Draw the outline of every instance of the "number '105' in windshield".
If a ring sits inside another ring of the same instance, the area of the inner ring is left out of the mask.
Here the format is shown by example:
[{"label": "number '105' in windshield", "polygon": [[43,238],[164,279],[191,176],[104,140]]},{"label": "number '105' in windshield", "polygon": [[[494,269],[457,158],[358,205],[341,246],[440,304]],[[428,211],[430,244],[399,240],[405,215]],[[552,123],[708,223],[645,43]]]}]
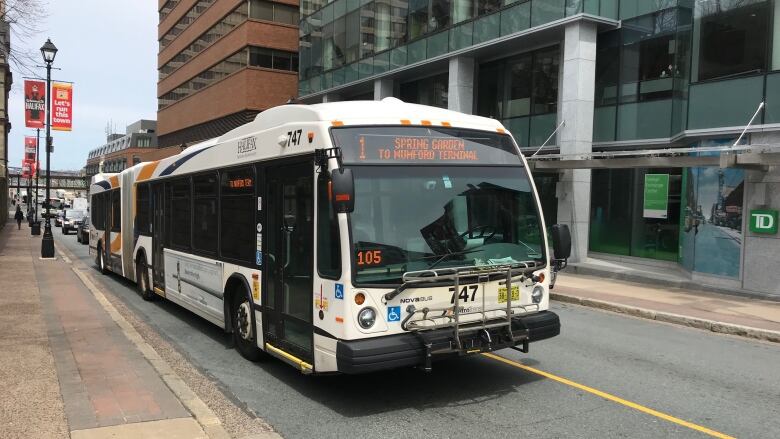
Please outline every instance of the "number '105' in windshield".
[{"label": "number '105' in windshield", "polygon": [[[340,143],[345,159],[357,163],[350,165],[355,179],[355,209],[350,215],[352,258],[358,284],[399,284],[403,273],[434,268],[477,266],[530,262],[543,264],[546,260],[541,223],[536,200],[527,173],[517,156],[498,146],[501,142],[472,148],[480,153],[493,149],[506,156],[497,164],[480,160],[465,167],[463,162],[451,167],[446,160],[435,160],[410,166],[406,160],[385,162],[372,160],[365,166],[359,165],[360,145],[346,142],[359,142],[361,136],[348,133]],[[401,130],[417,130],[411,127],[398,129],[393,135],[406,137]],[[486,138],[500,139],[501,134],[484,133]],[[516,166],[505,166],[513,155]],[[367,158],[376,149],[366,149]],[[366,131],[358,127],[355,132]],[[387,166],[375,166],[381,162]]]}]

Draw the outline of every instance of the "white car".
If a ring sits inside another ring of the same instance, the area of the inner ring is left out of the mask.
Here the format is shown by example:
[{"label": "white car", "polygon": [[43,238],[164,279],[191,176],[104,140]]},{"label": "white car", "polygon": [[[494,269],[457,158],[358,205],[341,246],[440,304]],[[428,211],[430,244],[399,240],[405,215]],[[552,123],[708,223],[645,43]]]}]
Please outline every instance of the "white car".
[{"label": "white car", "polygon": [[62,233],[67,235],[71,231],[77,231],[79,226],[83,221],[86,215],[86,211],[82,210],[64,210],[62,217],[57,217],[61,221]]}]

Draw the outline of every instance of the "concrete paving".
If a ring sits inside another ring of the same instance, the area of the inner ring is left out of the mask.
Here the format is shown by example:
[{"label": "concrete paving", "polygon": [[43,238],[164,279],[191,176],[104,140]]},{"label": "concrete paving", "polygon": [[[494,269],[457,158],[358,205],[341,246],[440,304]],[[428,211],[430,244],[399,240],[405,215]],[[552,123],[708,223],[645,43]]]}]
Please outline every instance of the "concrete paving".
[{"label": "concrete paving", "polygon": [[69,258],[61,257],[51,260],[40,260],[40,237],[31,237],[26,226],[20,230],[6,226],[0,233],[0,344],[3,354],[0,358],[0,384],[5,391],[0,397],[0,437],[79,437],[83,438],[122,437],[228,437],[217,418],[202,421],[203,417],[188,408],[199,407],[203,413],[212,413],[168,367],[168,373],[161,374],[159,368],[168,365],[157,356],[153,365],[149,357],[155,352],[143,342],[100,295],[100,291],[93,291],[72,267]]},{"label": "concrete paving", "polygon": [[702,291],[693,289],[654,285],[600,277],[574,274],[563,272],[559,277],[556,285],[552,292],[554,299],[618,312],[622,312],[642,317],[738,335],[742,335],[771,341],[780,342],[780,302]]},{"label": "concrete paving", "polygon": [[0,438],[52,438],[67,437],[69,431],[63,401],[60,395],[55,361],[49,344],[32,260],[38,258],[30,250],[31,241],[40,244],[40,240],[31,238],[29,229],[25,223],[20,231],[15,224],[10,222],[0,232],[0,390]]}]

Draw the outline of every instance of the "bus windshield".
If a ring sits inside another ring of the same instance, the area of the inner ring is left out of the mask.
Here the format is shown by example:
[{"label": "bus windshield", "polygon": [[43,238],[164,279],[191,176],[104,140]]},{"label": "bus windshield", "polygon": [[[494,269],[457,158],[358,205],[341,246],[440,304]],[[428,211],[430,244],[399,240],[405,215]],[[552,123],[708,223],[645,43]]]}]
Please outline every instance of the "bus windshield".
[{"label": "bus windshield", "polygon": [[357,284],[399,284],[404,272],[436,268],[478,266],[524,262],[546,263],[541,223],[536,200],[525,169],[519,166],[405,166],[351,166],[355,180],[355,209],[350,218],[354,270]]}]

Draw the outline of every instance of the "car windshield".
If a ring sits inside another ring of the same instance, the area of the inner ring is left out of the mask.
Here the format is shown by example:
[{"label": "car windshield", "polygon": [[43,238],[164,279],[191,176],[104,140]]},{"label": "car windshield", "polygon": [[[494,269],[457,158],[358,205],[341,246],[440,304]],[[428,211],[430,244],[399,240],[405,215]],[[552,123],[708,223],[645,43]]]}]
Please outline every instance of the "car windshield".
[{"label": "car windshield", "polygon": [[540,217],[526,170],[520,166],[352,166],[355,182],[355,208],[350,218],[353,259],[358,284],[398,284],[404,272],[437,268],[492,265],[531,261],[542,264],[546,261]]},{"label": "car windshield", "polygon": [[71,211],[66,211],[65,216],[66,218],[71,219],[80,220],[78,219],[83,219],[86,214],[85,211],[77,210],[69,210]]}]

